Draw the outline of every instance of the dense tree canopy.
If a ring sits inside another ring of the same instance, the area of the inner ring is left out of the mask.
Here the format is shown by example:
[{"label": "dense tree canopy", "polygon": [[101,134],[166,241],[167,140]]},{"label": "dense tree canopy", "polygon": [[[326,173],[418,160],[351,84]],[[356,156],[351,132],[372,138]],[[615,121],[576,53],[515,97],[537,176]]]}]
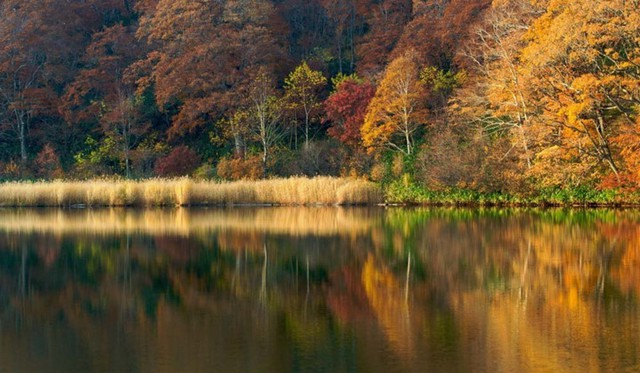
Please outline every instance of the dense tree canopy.
[{"label": "dense tree canopy", "polygon": [[64,2],[59,0],[33,1],[4,0],[0,4],[0,178],[33,177],[90,177],[104,174],[131,177],[152,177],[185,148],[191,151],[189,172],[204,177],[225,176],[353,173],[387,181],[401,165],[427,187],[438,188],[464,185],[486,190],[528,190],[582,185],[635,191],[640,185],[640,9],[637,1],[497,0],[309,0],[228,0],[222,1],[148,0]]}]

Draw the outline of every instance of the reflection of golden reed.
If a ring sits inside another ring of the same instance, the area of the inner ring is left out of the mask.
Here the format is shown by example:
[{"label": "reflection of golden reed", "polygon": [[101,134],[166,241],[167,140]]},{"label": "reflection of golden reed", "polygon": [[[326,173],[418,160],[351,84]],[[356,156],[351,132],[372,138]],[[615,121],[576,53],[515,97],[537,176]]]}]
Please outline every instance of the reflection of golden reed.
[{"label": "reflection of golden reed", "polygon": [[265,207],[261,208],[167,209],[130,210],[126,209],[38,210],[0,210],[0,231],[28,233],[32,232],[62,234],[73,233],[106,234],[137,233],[157,235],[186,235],[218,231],[261,232],[273,234],[304,235],[348,235],[365,233],[381,222],[383,209],[368,209],[329,207]]},{"label": "reflection of golden reed", "polygon": [[246,204],[276,204],[289,205],[312,204],[374,204],[382,202],[382,193],[376,184],[361,179],[325,177],[306,178],[295,177],[286,179],[276,179],[222,183],[206,181],[194,181],[186,178],[180,179],[155,179],[140,181],[112,180],[35,182],[17,182],[0,184],[0,206],[22,207],[43,206],[69,206],[76,205],[99,206],[172,206]]}]

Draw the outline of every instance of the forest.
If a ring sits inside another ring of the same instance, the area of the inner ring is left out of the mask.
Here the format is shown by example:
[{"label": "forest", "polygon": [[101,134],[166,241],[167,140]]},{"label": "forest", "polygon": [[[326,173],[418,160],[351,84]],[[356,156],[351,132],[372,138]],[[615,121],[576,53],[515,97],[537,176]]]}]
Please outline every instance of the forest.
[{"label": "forest", "polygon": [[395,184],[431,190],[467,190],[485,193],[528,193],[564,189],[636,193],[640,187],[640,1],[634,0],[173,0],[1,0],[0,11],[0,180],[83,179],[102,177],[140,179],[189,175],[197,179],[229,180],[321,175],[362,177],[391,187]]}]

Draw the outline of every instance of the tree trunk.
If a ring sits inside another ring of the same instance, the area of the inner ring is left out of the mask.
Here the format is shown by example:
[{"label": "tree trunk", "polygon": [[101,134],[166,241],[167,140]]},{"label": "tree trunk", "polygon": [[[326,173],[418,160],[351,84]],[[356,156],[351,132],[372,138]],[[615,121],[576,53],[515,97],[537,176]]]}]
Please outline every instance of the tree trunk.
[{"label": "tree trunk", "polygon": [[307,150],[309,146],[309,109],[308,111],[305,107],[305,142],[304,146],[305,150]]},{"label": "tree trunk", "polygon": [[244,141],[241,135],[239,134],[234,134],[234,152],[236,157],[239,158],[244,158]]},{"label": "tree trunk", "polygon": [[604,133],[605,131],[604,126],[605,128],[604,118],[602,114],[598,111],[597,116],[597,130],[599,143],[598,145],[601,149],[601,154],[604,159],[608,164],[615,175],[618,182],[620,182],[619,170],[614,161],[609,144],[606,138]]},{"label": "tree trunk", "polygon": [[125,177],[126,179],[130,179],[131,175],[130,168],[130,163],[129,154],[128,150],[125,149]]},{"label": "tree trunk", "polygon": [[130,167],[129,146],[129,132],[127,128],[127,125],[123,125],[123,153],[125,164],[125,178],[128,179],[130,178]]},{"label": "tree trunk", "polygon": [[519,127],[521,133],[523,145],[523,147],[527,164],[527,168],[531,168],[532,167],[527,140],[525,132],[523,127],[522,124]]},{"label": "tree trunk", "polygon": [[412,151],[411,137],[409,123],[409,116],[405,113],[403,118],[404,124],[404,132],[406,144],[407,151],[407,155],[411,155]]},{"label": "tree trunk", "polygon": [[27,162],[26,139],[26,124],[22,114],[17,116],[18,123],[19,129],[18,128],[19,133],[20,151],[21,164],[24,166]]},{"label": "tree trunk", "polygon": [[343,63],[342,58],[343,60],[342,53],[342,35],[339,35],[338,38],[338,53],[339,73],[342,74],[343,74]]},{"label": "tree trunk", "polygon": [[21,125],[20,128],[20,142],[21,162],[24,166],[25,165],[27,161],[26,143],[26,139],[25,130],[23,125]]},{"label": "tree trunk", "polygon": [[350,54],[350,73],[354,73],[353,72],[355,68],[355,60],[354,39],[355,17],[355,7],[353,3],[351,3],[351,15],[350,20],[351,18],[349,34]]},{"label": "tree trunk", "polygon": [[407,151],[407,155],[411,155],[412,151],[410,136],[409,132],[407,131],[405,131],[405,135]]},{"label": "tree trunk", "polygon": [[265,178],[267,173],[267,165],[268,149],[267,145],[265,141],[262,142],[263,147],[262,164],[262,174],[263,178]]}]

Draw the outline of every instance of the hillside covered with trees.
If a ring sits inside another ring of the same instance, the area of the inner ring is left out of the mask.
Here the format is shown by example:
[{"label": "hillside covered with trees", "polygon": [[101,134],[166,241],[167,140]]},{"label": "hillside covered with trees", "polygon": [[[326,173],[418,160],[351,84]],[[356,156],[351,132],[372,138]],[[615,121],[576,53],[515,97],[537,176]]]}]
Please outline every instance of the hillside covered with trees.
[{"label": "hillside covered with trees", "polygon": [[200,178],[234,179],[300,175],[359,175],[387,185],[397,182],[435,190],[468,189],[484,192],[527,193],[558,188],[584,188],[636,192],[640,186],[640,2],[636,0],[205,0],[39,0],[1,0],[0,5],[0,179],[90,178],[100,176],[139,178],[189,175]]}]

